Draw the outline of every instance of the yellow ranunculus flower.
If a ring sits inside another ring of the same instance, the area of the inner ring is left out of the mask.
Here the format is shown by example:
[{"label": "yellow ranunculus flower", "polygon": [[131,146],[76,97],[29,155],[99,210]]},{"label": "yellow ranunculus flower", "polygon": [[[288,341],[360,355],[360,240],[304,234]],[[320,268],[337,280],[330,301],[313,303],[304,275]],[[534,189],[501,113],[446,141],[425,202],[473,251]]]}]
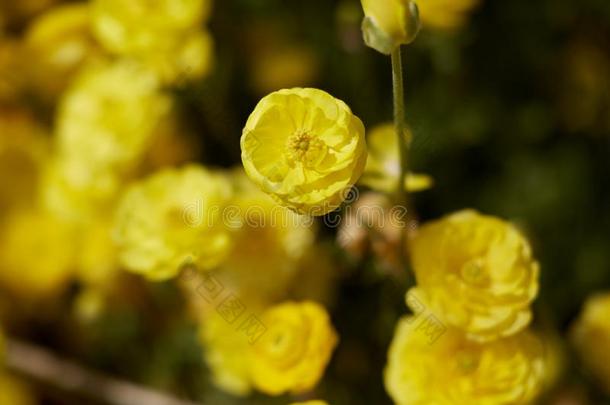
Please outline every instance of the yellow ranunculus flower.
[{"label": "yellow ranunculus flower", "polygon": [[408,292],[445,322],[462,330],[474,339],[487,340],[514,334],[526,327],[531,319],[530,305],[537,295],[538,289],[539,264],[533,257],[529,243],[514,226],[498,218],[483,215],[471,210],[464,210],[439,220],[424,225],[410,243],[412,262],[418,285]]},{"label": "yellow ranunculus flower", "polygon": [[480,0],[419,0],[417,1],[423,26],[436,29],[447,30],[459,28],[465,24],[471,11],[482,1]]},{"label": "yellow ranunculus flower", "polygon": [[279,395],[286,392],[301,393],[311,390],[321,378],[337,343],[338,338],[325,309],[318,304],[308,301],[300,303],[288,302],[273,307],[262,313],[261,322],[268,329],[253,346],[251,370],[253,383],[256,388],[269,395]]},{"label": "yellow ranunculus flower", "polygon": [[42,212],[34,211],[26,211],[11,215],[0,237],[0,284],[19,297],[32,298],[42,298],[60,293],[67,285],[73,275],[75,256],[74,244],[76,240],[71,226]]},{"label": "yellow ranunculus flower", "polygon": [[584,365],[592,372],[606,392],[610,393],[610,351],[607,349],[610,342],[610,293],[606,293],[595,295],[588,299],[585,304],[581,314],[573,326],[571,332],[571,339]]},{"label": "yellow ranunculus flower", "polygon": [[119,248],[119,260],[130,271],[142,274],[152,280],[162,280],[174,277],[185,263],[191,261],[203,269],[209,269],[218,265],[226,255],[231,242],[226,227],[221,222],[222,210],[230,192],[230,188],[224,176],[194,164],[180,169],[165,169],[131,186],[124,195],[118,209],[116,220],[115,238]]},{"label": "yellow ranunculus flower", "polygon": [[403,44],[408,44],[414,40],[420,28],[419,14],[416,2],[409,0],[361,0],[365,16],[362,27],[366,44],[382,53],[389,54],[397,47]]},{"label": "yellow ranunculus flower", "polygon": [[311,215],[322,215],[336,209],[346,197],[351,186],[358,180],[364,168],[367,157],[363,123],[351,111],[345,103],[320,90],[307,88],[284,89],[273,93],[261,100],[247,121],[241,140],[242,160],[247,174],[262,190],[271,195],[281,204],[298,212]]},{"label": "yellow ranunculus flower", "polygon": [[[393,125],[391,123],[377,126],[370,131],[367,136],[368,156],[366,167],[359,183],[367,186],[377,191],[389,193],[394,192],[397,187],[400,174],[400,161],[398,141]],[[433,181],[428,175],[415,174],[409,173],[404,182],[404,187],[413,192],[425,190],[432,186]],[[412,136],[409,132],[408,137]]]},{"label": "yellow ranunculus flower", "polygon": [[444,334],[432,342],[426,328],[421,327],[420,320],[409,317],[405,317],[399,321],[388,355],[388,362],[385,372],[385,383],[386,389],[397,405],[445,405],[466,404],[499,405],[526,404],[536,396],[543,386],[544,370],[544,351],[540,340],[528,332],[523,332],[514,336],[486,343],[479,343],[468,340],[461,331],[451,328],[447,329]]},{"label": "yellow ranunculus flower", "polygon": [[324,401],[317,400],[313,400],[313,401],[302,402],[290,404],[293,405],[328,405],[328,403]]},{"label": "yellow ranunculus flower", "polygon": [[113,53],[133,57],[155,70],[165,82],[173,82],[181,77],[200,77],[208,71],[211,66],[212,54],[212,41],[210,35],[200,27],[210,12],[211,0],[162,0],[152,3],[146,0],[133,0],[128,3],[118,0],[94,0],[93,5],[93,29],[96,36],[106,49]]}]

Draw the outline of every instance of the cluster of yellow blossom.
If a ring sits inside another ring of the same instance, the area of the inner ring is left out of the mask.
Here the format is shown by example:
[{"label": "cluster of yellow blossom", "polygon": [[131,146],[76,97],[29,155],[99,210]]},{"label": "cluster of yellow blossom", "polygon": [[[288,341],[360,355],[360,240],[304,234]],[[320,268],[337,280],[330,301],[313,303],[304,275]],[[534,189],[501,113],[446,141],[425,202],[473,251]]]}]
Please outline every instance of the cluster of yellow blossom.
[{"label": "cluster of yellow blossom", "polygon": [[[14,23],[24,27],[20,36],[0,37],[0,101],[3,105],[0,111],[0,187],[11,192],[0,195],[0,288],[12,295],[33,298],[55,297],[75,280],[81,288],[76,299],[77,311],[91,315],[117,278],[120,262],[113,233],[117,204],[131,181],[162,166],[175,165],[193,157],[193,149],[171,115],[172,99],[164,87],[183,78],[199,78],[211,68],[211,39],[201,24],[207,20],[211,7],[209,0],[122,3],[102,0],[54,5],[52,1],[26,0],[4,10]],[[9,106],[28,96],[54,113],[53,130],[48,130],[33,117]],[[211,249],[204,240],[202,250]],[[131,251],[131,261],[138,254]]]},{"label": "cluster of yellow blossom", "polygon": [[317,216],[325,214],[337,208],[347,196],[349,190],[362,174],[367,156],[363,124],[351,111],[345,103],[318,89],[306,88],[296,88],[277,91],[263,98],[258,104],[246,123],[241,140],[242,160],[247,174],[261,189],[275,198],[279,203],[300,213]]},{"label": "cluster of yellow blossom", "polygon": [[606,292],[591,297],[587,300],[581,313],[572,328],[571,333],[571,339],[582,362],[593,374],[605,391],[610,394],[610,352],[607,347],[610,342],[610,293]]},{"label": "cluster of yellow blossom", "polygon": [[200,337],[206,349],[206,359],[212,370],[215,381],[219,386],[237,395],[245,395],[253,388],[270,395],[280,395],[288,392],[298,394],[310,391],[321,378],[339,339],[323,306],[311,301],[295,302],[288,301],[268,308],[260,316],[260,323],[265,331],[254,340],[249,339],[248,335],[240,333],[217,314],[206,318],[202,323]]},{"label": "cluster of yellow blossom", "polygon": [[468,403],[503,404],[528,403],[543,389],[546,382],[547,355],[540,339],[524,330],[532,320],[530,305],[537,295],[539,266],[533,257],[529,243],[514,226],[497,218],[483,215],[471,210],[465,210],[421,227],[409,244],[412,264],[418,285],[407,293],[407,303],[416,315],[400,321],[391,347],[385,376],[386,388],[397,404],[403,405],[437,403],[442,404],[459,404]]}]

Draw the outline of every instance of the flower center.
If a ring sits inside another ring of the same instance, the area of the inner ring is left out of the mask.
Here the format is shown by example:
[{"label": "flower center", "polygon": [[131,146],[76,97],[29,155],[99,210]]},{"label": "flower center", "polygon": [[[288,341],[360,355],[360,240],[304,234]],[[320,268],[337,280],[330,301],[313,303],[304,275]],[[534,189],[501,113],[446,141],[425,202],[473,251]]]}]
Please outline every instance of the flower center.
[{"label": "flower center", "polygon": [[481,260],[476,259],[466,262],[462,267],[460,271],[462,279],[467,283],[471,285],[483,287],[489,283],[489,274],[487,273]]},{"label": "flower center", "polygon": [[464,374],[470,374],[474,372],[478,368],[480,360],[478,356],[474,353],[468,351],[464,351],[457,354],[455,358],[455,365],[459,373]]},{"label": "flower center", "polygon": [[287,144],[287,150],[286,157],[289,162],[301,162],[306,168],[312,168],[319,164],[325,156],[327,151],[327,147],[324,142],[306,132],[298,132],[289,138]]}]

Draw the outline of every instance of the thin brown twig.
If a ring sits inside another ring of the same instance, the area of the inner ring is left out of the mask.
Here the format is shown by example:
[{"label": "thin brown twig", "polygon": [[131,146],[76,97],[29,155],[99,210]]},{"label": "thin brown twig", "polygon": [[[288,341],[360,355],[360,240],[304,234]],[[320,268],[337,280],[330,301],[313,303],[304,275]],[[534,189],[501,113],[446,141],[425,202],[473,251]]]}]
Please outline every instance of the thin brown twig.
[{"label": "thin brown twig", "polygon": [[6,365],[9,370],[35,384],[47,387],[67,395],[84,399],[92,403],[110,405],[196,405],[196,403],[175,398],[166,394],[128,382],[109,377],[62,358],[43,348],[22,341],[7,339]]}]

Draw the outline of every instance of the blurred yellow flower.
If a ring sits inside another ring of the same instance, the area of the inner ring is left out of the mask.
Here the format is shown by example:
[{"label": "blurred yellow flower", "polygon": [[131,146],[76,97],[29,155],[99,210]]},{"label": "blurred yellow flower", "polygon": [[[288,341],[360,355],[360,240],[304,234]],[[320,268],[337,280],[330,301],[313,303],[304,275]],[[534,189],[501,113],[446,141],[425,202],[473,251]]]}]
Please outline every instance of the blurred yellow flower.
[{"label": "blurred yellow flower", "polygon": [[397,47],[401,45],[410,43],[415,39],[420,28],[419,14],[416,2],[409,0],[361,0],[364,11],[365,17],[362,27],[365,41],[367,45],[385,54],[389,54]]},{"label": "blurred yellow flower", "polygon": [[244,396],[249,394],[252,390],[250,370],[250,361],[251,345],[245,333],[236,330],[235,325],[229,323],[216,312],[211,312],[200,322],[199,337],[204,349],[205,360],[212,373],[212,380],[215,385],[225,391],[237,396]]},{"label": "blurred yellow flower", "polygon": [[439,338],[432,343],[425,328],[420,328],[420,322],[410,317],[404,317],[399,322],[388,355],[388,362],[385,372],[385,387],[397,405],[424,405],[433,404],[444,405],[467,404],[498,405],[524,404],[533,399],[542,388],[544,373],[543,347],[538,338],[528,332],[523,332],[514,336],[487,343],[478,343],[468,340],[464,334],[456,329],[450,328]]},{"label": "blurred yellow flower", "polygon": [[35,405],[39,403],[34,396],[29,387],[20,380],[5,372],[0,372],[0,405]]},{"label": "blurred yellow flower", "polygon": [[96,36],[106,49],[115,54],[133,57],[155,70],[165,82],[173,82],[180,78],[202,77],[210,69],[212,61],[212,40],[209,34],[200,28],[210,11],[211,0],[163,0],[152,3],[146,0],[135,0],[128,3],[118,0],[93,0],[93,28]]},{"label": "blurred yellow flower", "polygon": [[531,319],[530,305],[537,295],[538,287],[539,265],[533,257],[529,243],[513,225],[498,218],[483,215],[471,210],[464,210],[439,220],[423,225],[410,244],[412,262],[418,285],[407,293],[429,307],[434,314],[449,324],[462,330],[474,339],[487,340],[512,335],[526,327]]},{"label": "blurred yellow flower", "polygon": [[19,297],[30,298],[44,298],[60,293],[67,285],[73,275],[75,255],[74,245],[76,240],[71,226],[42,212],[36,211],[23,211],[10,216],[0,236],[0,284]]},{"label": "blurred yellow flower", "polygon": [[26,32],[25,44],[29,59],[37,62],[28,65],[32,80],[31,84],[35,92],[41,93],[46,97],[53,99],[63,92],[71,81],[74,75],[85,62],[99,55],[100,51],[90,31],[90,8],[88,3],[70,3],[53,8],[33,21]]},{"label": "blurred yellow flower", "polygon": [[[376,126],[367,134],[368,157],[364,172],[359,181],[359,183],[381,192],[390,193],[394,192],[397,187],[400,174],[400,161],[398,144],[398,140],[393,125],[390,123]],[[413,192],[421,191],[430,188],[433,184],[432,178],[426,175],[409,173],[404,182],[404,187]],[[407,136],[411,137],[410,132]]]},{"label": "blurred yellow flower", "polygon": [[97,64],[86,69],[76,80],[64,96],[59,107],[57,119],[58,153],[61,158],[79,160],[89,166],[119,170],[123,170],[140,157],[150,143],[154,131],[170,108],[170,99],[159,90],[159,82],[152,73],[136,63],[121,61],[113,63]]},{"label": "blurred yellow flower", "polygon": [[417,3],[418,4],[421,18],[424,28],[429,27],[434,29],[449,30],[459,28],[465,24],[472,10],[478,6],[481,0],[418,0]]},{"label": "blurred yellow flower", "polygon": [[351,187],[361,175],[366,161],[366,148],[363,123],[351,111],[345,103],[320,90],[296,88],[277,91],[263,98],[248,119],[241,138],[242,160],[247,174],[262,190],[271,195],[281,204],[300,213],[319,216],[336,209],[346,197]]},{"label": "blurred yellow flower", "polygon": [[224,176],[196,165],[190,165],[180,169],[165,169],[131,186],[122,198],[118,210],[116,220],[115,238],[119,248],[119,257],[122,264],[130,271],[142,274],[152,280],[162,280],[174,277],[189,260],[203,269],[209,269],[218,265],[225,258],[230,246],[230,237],[221,219],[222,210],[230,193],[230,186]]},{"label": "blurred yellow flower", "polygon": [[264,312],[261,318],[262,324],[266,326],[267,330],[253,346],[251,374],[254,386],[261,391],[270,395],[279,395],[286,392],[301,393],[311,390],[318,382],[322,376],[338,341],[337,335],[324,308],[313,302],[306,301],[301,303],[288,302],[273,307]]},{"label": "blurred yellow flower", "polygon": [[590,297],[585,303],[582,312],[572,328],[571,333],[571,340],[584,365],[589,369],[599,382],[606,392],[610,394],[610,352],[608,348],[610,341],[610,293],[607,292]]}]

